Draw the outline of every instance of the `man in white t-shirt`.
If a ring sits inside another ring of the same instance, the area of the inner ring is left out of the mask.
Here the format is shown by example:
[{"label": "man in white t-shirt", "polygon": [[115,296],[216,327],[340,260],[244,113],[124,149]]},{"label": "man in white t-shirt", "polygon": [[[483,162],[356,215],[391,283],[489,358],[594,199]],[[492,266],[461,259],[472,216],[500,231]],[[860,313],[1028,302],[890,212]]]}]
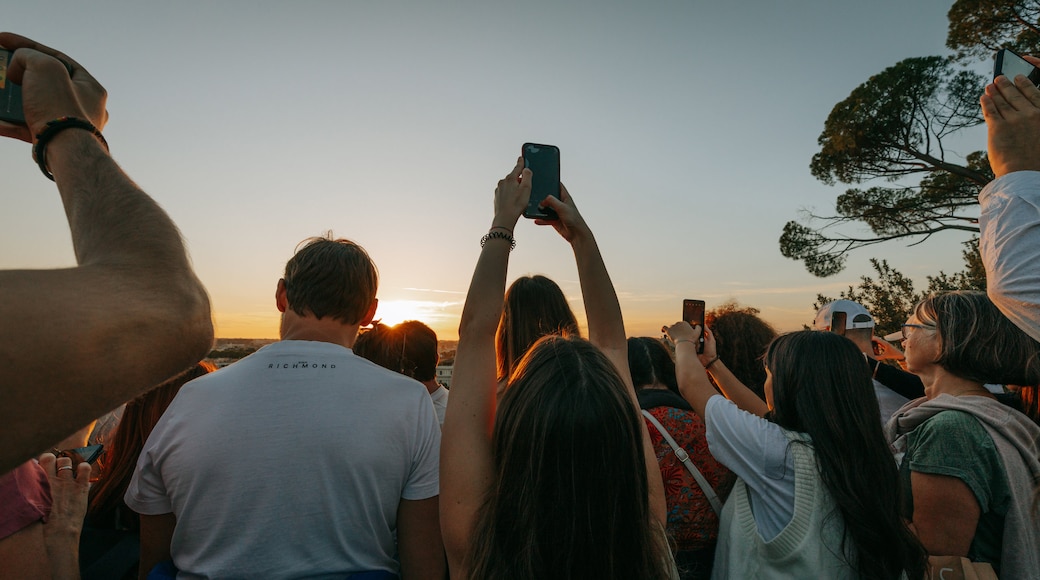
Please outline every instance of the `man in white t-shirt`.
[{"label": "man in white t-shirt", "polygon": [[370,324],[376,309],[377,272],[365,250],[351,241],[313,237],[289,260],[275,295],[281,318],[280,340],[226,368],[185,385],[148,438],[125,497],[127,504],[141,515],[141,573],[170,558],[182,577],[237,578],[343,578],[358,572],[384,573],[386,578],[444,578],[446,571],[438,517],[440,428],[429,395],[420,384],[358,357],[351,350],[360,326]]}]

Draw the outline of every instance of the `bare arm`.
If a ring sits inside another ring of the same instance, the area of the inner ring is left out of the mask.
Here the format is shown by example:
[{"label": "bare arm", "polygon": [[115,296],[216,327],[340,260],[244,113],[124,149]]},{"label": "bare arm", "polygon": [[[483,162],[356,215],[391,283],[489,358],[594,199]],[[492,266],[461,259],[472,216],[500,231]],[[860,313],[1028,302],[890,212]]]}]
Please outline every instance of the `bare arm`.
[{"label": "bare arm", "polygon": [[401,500],[398,510],[398,548],[401,565],[401,576],[403,580],[423,579],[430,580],[444,580],[447,575],[447,564],[441,535],[438,496],[422,500]]},{"label": "bare arm", "polygon": [[[490,238],[483,247],[472,278],[462,315],[450,397],[443,425],[440,464],[440,517],[444,544],[453,577],[467,577],[463,563],[472,543],[477,512],[491,484],[492,474],[491,434],[494,421],[497,382],[494,337],[502,309],[510,243],[506,239]],[[491,230],[512,232],[530,196],[530,171],[518,160],[517,166],[498,184],[495,195],[495,213]]]},{"label": "bare arm", "polygon": [[0,578],[29,578],[46,579],[52,577],[43,535],[44,524],[36,522],[9,536],[0,539]]},{"label": "bare arm", "polygon": [[961,480],[955,477],[915,472],[911,472],[911,485],[914,505],[912,520],[913,527],[919,539],[929,554],[938,555],[967,556],[981,513],[979,504],[968,486]]},{"label": "bare arm", "polygon": [[[178,231],[164,211],[122,172],[98,140],[86,130],[68,129],[58,134],[47,146],[47,158],[66,211],[78,266],[64,270],[0,271],[0,326],[6,330],[0,344],[8,364],[0,365],[0,384],[4,384],[6,404],[0,407],[0,423],[7,427],[7,443],[0,452],[0,472],[12,468],[100,415],[202,359],[210,347],[213,334],[207,294],[192,270]],[[86,119],[101,129],[107,119],[105,91],[81,66],[58,52],[17,35],[1,33],[0,45],[17,50],[7,75],[22,86],[28,127],[0,123],[0,135],[29,141],[49,121],[66,115]],[[38,405],[42,387],[48,399],[61,401],[62,405]],[[73,70],[71,77],[59,58]]]},{"label": "bare arm", "polygon": [[146,580],[148,574],[158,563],[171,560],[171,546],[173,533],[176,525],[176,519],[173,513],[157,515],[140,515],[140,561],[138,575],[139,580]]},{"label": "bare arm", "polygon": [[[536,220],[538,224],[552,225],[571,245],[574,253],[589,327],[589,338],[611,361],[617,369],[626,387],[634,410],[638,414],[639,408],[628,364],[627,340],[622,314],[615,290],[595,239],[591,230],[584,221],[566,188],[561,183],[560,200],[549,196],[543,204],[553,209],[560,218],[556,220]],[[640,420],[642,441],[648,481],[650,512],[663,527],[666,522],[666,500],[659,464],[645,422]]]}]

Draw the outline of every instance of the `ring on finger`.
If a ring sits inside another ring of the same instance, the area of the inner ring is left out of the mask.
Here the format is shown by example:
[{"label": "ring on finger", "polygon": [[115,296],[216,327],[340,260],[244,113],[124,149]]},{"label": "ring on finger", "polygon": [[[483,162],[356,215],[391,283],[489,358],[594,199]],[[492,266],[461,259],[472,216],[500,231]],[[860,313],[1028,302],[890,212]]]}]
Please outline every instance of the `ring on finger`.
[{"label": "ring on finger", "polygon": [[64,466],[58,467],[56,471],[59,472],[63,470],[70,470],[70,471],[74,469],[71,465],[66,465],[68,466]]}]

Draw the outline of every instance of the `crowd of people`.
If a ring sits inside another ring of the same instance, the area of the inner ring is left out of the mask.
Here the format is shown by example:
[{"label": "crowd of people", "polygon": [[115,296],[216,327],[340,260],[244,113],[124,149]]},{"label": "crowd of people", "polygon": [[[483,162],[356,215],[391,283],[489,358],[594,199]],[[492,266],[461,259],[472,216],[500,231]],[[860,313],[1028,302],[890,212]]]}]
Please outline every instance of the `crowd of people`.
[{"label": "crowd of people", "polygon": [[[201,362],[213,340],[209,303],[172,221],[112,160],[101,132],[107,120],[104,89],[76,60],[24,37],[0,32],[0,45],[15,52],[6,77],[23,88],[25,125],[0,122],[0,135],[29,142],[41,170],[56,183],[68,216],[78,267],[54,271],[1,271],[5,401],[0,414],[7,444],[0,451],[0,578],[234,578],[465,579],[924,578],[954,557],[1009,578],[1040,578],[1040,273],[1034,261],[1040,253],[1040,90],[1024,77],[994,79],[980,99],[995,178],[981,193],[981,247],[989,291],[934,294],[918,303],[901,329],[902,350],[874,335],[875,320],[861,304],[840,300],[822,307],[811,330],[780,334],[750,312],[727,312],[702,324],[665,323],[662,337],[627,337],[616,292],[595,237],[565,186],[542,203],[558,217],[534,221],[556,231],[574,254],[588,326],[584,337],[561,289],[547,276],[523,277],[505,286],[514,230],[530,199],[532,174],[520,158],[495,188],[493,212],[463,307],[450,391],[436,381],[437,336],[418,320],[387,327],[377,321],[378,270],[362,246],[330,235],[304,240],[274,286],[280,339],[221,371]],[[125,402],[118,424],[100,438],[106,449],[94,466],[69,448],[93,442],[92,421]]]}]

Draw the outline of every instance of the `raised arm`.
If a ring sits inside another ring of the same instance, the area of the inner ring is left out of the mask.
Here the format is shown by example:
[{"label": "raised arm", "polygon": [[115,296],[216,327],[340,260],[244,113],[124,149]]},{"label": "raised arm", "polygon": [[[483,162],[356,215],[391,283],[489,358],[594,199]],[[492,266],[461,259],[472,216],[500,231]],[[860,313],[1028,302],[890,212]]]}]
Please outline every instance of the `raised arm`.
[{"label": "raised arm", "polygon": [[[739,408],[759,416],[764,416],[769,410],[765,402],[733,375],[717,356],[717,347],[714,335],[710,330],[699,326],[693,327],[688,322],[679,322],[665,329],[675,346],[677,382],[682,395],[691,405],[699,416],[704,417],[706,405],[711,396],[718,394],[708,379],[706,368],[725,397],[734,402]],[[699,355],[696,351],[697,340],[702,329],[704,333],[704,352]]]},{"label": "raised arm", "polygon": [[[1040,91],[1027,79],[1021,75],[1013,82],[1002,75],[986,88],[981,104],[988,131],[988,157],[996,179],[988,184],[980,194],[980,251],[987,276],[987,292],[994,303],[1012,322],[1036,340],[1040,340],[1040,277],[1034,265],[1040,254],[1040,160]],[[1040,60],[1026,56],[1035,65],[1040,65]]]},{"label": "raised arm", "polygon": [[[111,409],[202,359],[211,346],[213,334],[208,297],[192,269],[179,233],[167,214],[120,170],[98,138],[83,128],[67,128],[54,135],[46,147],[47,168],[54,176],[67,216],[78,267],[65,269],[0,271],[0,349],[7,364],[0,365],[0,382],[4,387],[4,404],[0,408],[6,443],[0,451],[0,472],[5,472]],[[53,119],[73,117],[92,123],[100,132],[107,120],[105,91],[77,62],[54,50],[14,34],[0,32],[0,45],[16,52],[8,69],[8,80],[22,85],[26,126],[0,123],[0,135],[31,142]]]},{"label": "raised arm", "polygon": [[460,322],[459,339],[453,371],[451,395],[443,422],[440,465],[440,505],[442,534],[452,577],[466,577],[463,561],[474,540],[472,536],[477,513],[490,486],[493,474],[491,436],[495,412],[497,379],[494,336],[502,310],[508,262],[513,230],[530,196],[530,170],[524,169],[521,159],[495,190],[495,213],[472,278]]},{"label": "raised arm", "polygon": [[[562,237],[571,244],[575,257],[589,328],[589,338],[611,361],[617,369],[627,388],[632,405],[638,415],[639,409],[628,364],[627,339],[620,307],[616,293],[595,239],[566,188],[561,183],[560,198],[547,197],[543,204],[554,210],[558,216],[558,220],[535,220],[538,225],[552,225]],[[660,470],[645,421],[641,421],[643,445],[649,488],[649,503],[651,512],[663,527],[666,521],[666,500]]]}]

